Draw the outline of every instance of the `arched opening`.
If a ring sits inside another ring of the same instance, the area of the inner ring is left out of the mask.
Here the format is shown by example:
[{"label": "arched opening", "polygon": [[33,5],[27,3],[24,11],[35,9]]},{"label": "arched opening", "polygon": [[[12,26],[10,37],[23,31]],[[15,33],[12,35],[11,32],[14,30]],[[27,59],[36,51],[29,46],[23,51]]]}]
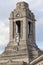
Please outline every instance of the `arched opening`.
[{"label": "arched opening", "polygon": [[31,24],[31,22],[28,22],[28,34],[30,34]]},{"label": "arched opening", "polygon": [[20,31],[21,25],[20,21],[16,21],[16,34],[17,32],[20,36]]}]

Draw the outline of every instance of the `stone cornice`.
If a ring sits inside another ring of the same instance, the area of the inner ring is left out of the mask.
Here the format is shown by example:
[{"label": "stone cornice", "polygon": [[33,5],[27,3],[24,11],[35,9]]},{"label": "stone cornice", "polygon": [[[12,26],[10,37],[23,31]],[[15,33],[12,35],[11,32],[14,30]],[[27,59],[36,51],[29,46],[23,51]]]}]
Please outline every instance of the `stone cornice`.
[{"label": "stone cornice", "polygon": [[31,62],[30,61],[30,65],[33,65],[41,60],[43,60],[43,55],[40,56]]}]

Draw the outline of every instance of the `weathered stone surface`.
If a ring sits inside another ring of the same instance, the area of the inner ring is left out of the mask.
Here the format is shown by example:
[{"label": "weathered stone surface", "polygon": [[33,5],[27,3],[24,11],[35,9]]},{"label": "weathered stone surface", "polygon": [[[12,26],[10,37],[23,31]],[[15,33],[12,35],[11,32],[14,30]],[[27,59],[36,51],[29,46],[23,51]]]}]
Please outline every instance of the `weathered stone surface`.
[{"label": "weathered stone surface", "polygon": [[30,61],[30,65],[43,65],[43,55],[40,56],[31,62]]},{"label": "weathered stone surface", "polygon": [[38,57],[42,54],[43,54],[43,53],[37,46],[35,42],[35,16],[34,15],[29,8],[27,3],[25,2],[18,2],[16,6],[16,10],[15,8],[11,13],[9,18],[10,22],[10,39],[8,44],[6,48],[5,49],[4,54],[3,52],[1,56],[0,54],[0,65],[30,65],[32,60],[36,59]]}]

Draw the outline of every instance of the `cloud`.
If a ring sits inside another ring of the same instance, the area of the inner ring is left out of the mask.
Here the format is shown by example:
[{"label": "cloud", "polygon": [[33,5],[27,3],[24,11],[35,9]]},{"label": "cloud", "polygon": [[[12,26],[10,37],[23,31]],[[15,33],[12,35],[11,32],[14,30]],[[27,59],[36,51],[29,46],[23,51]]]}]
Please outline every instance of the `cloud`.
[{"label": "cloud", "polygon": [[0,45],[0,54],[3,53],[3,52],[5,49],[4,45]]},{"label": "cloud", "polygon": [[40,0],[34,0],[34,4],[33,2],[34,8],[40,7],[43,3],[43,0],[42,1]]},{"label": "cloud", "polygon": [[43,18],[40,17],[39,21],[38,19],[36,23],[38,25],[36,26],[43,27]]},{"label": "cloud", "polygon": [[4,51],[5,47],[8,43],[9,39],[9,28],[7,24],[3,21],[0,20],[0,54]]},{"label": "cloud", "polygon": [[[43,18],[41,18],[39,20],[37,20],[37,22],[36,22],[36,42],[38,44],[39,48],[43,49],[42,45],[43,46]],[[42,47],[42,48],[41,47]]]},{"label": "cloud", "polygon": [[28,6],[32,9],[30,10],[37,10],[35,11],[42,9],[43,7],[43,0],[29,0],[31,1],[27,0],[28,1],[30,6]]},{"label": "cloud", "polygon": [[1,45],[5,47],[7,45],[9,37],[8,34],[9,36],[9,29],[7,25],[6,27],[6,24],[4,22],[0,21],[0,47]]},{"label": "cloud", "polygon": [[43,13],[43,9],[41,7],[39,11],[38,9],[38,11]]},{"label": "cloud", "polygon": [[42,51],[43,49],[43,42],[36,42],[38,46],[38,49],[39,47]]}]

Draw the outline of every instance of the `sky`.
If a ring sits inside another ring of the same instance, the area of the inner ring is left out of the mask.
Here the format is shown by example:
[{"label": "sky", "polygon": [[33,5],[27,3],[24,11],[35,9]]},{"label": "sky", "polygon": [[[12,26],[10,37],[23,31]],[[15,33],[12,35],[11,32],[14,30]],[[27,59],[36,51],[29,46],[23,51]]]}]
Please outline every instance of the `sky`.
[{"label": "sky", "polygon": [[11,11],[13,11],[16,7],[16,3],[22,1],[24,1],[28,3],[29,5],[30,10],[34,13],[36,19],[35,26],[36,26],[35,33],[36,39],[36,43],[41,50],[43,50],[43,0],[0,0],[0,53],[2,53],[5,49],[5,48],[9,42],[9,18]]}]

